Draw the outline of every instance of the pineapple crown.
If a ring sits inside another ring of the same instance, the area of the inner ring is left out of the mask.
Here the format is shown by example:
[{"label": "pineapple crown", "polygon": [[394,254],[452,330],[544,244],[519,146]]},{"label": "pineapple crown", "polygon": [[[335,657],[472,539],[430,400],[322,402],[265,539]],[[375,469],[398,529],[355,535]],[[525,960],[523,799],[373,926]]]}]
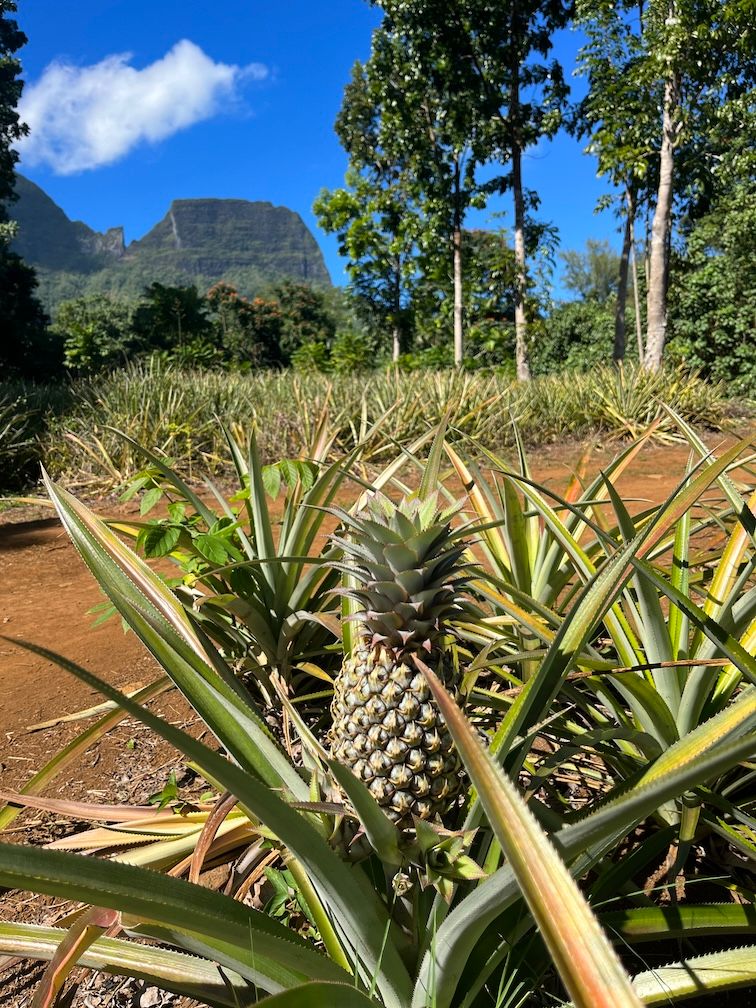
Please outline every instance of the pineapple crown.
[{"label": "pineapple crown", "polygon": [[340,516],[349,533],[348,540],[333,536],[333,542],[342,548],[347,562],[343,568],[358,584],[341,590],[342,594],[357,601],[363,610],[351,617],[363,626],[363,635],[372,645],[385,644],[399,652],[424,650],[430,651],[435,640],[447,630],[446,621],[470,608],[462,593],[474,569],[474,565],[462,562],[468,543],[462,539],[462,530],[452,530],[451,519],[459,510],[459,505],[441,509],[435,493],[423,498],[414,496],[395,503],[380,493],[370,496],[363,510],[353,516],[342,512]]}]

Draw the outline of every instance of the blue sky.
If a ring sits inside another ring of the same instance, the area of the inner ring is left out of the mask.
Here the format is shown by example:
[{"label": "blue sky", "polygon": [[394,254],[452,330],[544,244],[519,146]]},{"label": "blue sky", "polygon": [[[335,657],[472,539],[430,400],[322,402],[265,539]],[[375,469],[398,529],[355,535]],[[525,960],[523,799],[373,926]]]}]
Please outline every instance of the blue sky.
[{"label": "blue sky", "polygon": [[[165,215],[172,198],[229,197],[268,201],[296,209],[316,234],[335,284],[346,282],[335,239],[320,233],[310,207],[319,190],[341,185],[347,161],[332,129],[353,61],[368,57],[371,33],[380,13],[361,0],[329,0],[321,4],[296,0],[268,4],[254,0],[218,0],[214,3],[143,0],[19,0],[18,21],[30,41],[20,53],[26,86],[22,109],[34,130],[22,151],[21,171],[44,188],[69,216],[100,230],[123,224],[127,241],[140,237]],[[581,154],[581,145],[562,134],[553,143],[541,145],[525,158],[525,183],[543,198],[539,216],[559,227],[562,248],[582,248],[589,237],[606,238],[617,246],[616,222],[610,213],[594,214],[594,205],[606,186],[595,175],[595,161]],[[470,221],[478,227],[508,226],[510,202],[506,199]],[[559,34],[555,52],[570,73],[581,39],[575,32]],[[504,218],[492,217],[492,210],[506,212]]]}]

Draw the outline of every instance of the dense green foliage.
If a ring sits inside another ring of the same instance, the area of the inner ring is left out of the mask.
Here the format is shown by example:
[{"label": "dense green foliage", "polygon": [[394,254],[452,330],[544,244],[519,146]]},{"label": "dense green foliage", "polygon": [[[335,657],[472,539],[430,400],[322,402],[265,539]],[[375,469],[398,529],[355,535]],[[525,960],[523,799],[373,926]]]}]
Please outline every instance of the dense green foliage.
[{"label": "dense green foliage", "polygon": [[14,199],[14,170],[19,157],[13,145],[29,131],[20,121],[16,108],[22,92],[21,67],[15,53],[28,41],[16,21],[8,16],[17,10],[16,3],[11,0],[0,0],[0,368],[7,376],[32,377],[50,377],[56,369],[55,355],[46,331],[48,320],[36,296],[37,281],[34,273],[9,246],[17,227],[11,220],[10,206]]},{"label": "dense green foliage", "polygon": [[132,309],[130,305],[105,295],[88,295],[62,304],[58,310],[52,333],[63,343],[65,367],[74,373],[87,373],[125,364],[134,350],[132,327]]},{"label": "dense green foliage", "polygon": [[684,254],[674,261],[671,294],[671,353],[708,375],[735,383],[743,391],[756,390],[756,189],[743,185],[736,188],[710,212],[695,223],[688,237]]},{"label": "dense green foliage", "polygon": [[669,273],[669,251],[673,238],[698,218],[726,198],[733,184],[753,178],[753,162],[744,154],[756,124],[756,107],[752,99],[756,82],[756,37],[751,5],[732,0],[654,0],[639,6],[630,0],[614,4],[598,0],[579,0],[576,15],[589,40],[581,53],[579,70],[588,77],[589,91],[580,106],[576,124],[577,131],[590,136],[589,152],[597,156],[599,169],[618,189],[618,211],[627,217],[626,248],[631,240],[630,224],[642,212],[648,213],[651,226],[646,256],[648,283],[644,364],[652,369],[660,367],[668,333],[675,330],[669,311],[674,292]]},{"label": "dense green foliage", "polygon": [[[27,42],[27,38],[20,30],[16,21],[7,16],[17,11],[15,0],[0,0],[0,207],[5,209],[13,197],[15,166],[19,158],[13,144],[28,133],[28,127],[21,123],[16,109],[23,89],[23,82],[20,78],[21,66],[16,54]],[[3,212],[0,219],[7,221],[7,213]]]},{"label": "dense green foliage", "polygon": [[465,220],[470,209],[485,207],[493,194],[511,190],[514,198],[514,282],[511,289],[519,376],[527,378],[526,299],[531,280],[526,272],[527,212],[538,205],[537,195],[523,188],[521,161],[523,149],[558,130],[567,92],[560,64],[548,59],[553,31],[566,24],[569,8],[559,1],[506,4],[474,0],[455,5],[417,0],[410,2],[379,2],[384,17],[373,33],[370,60],[355,65],[335,127],[350,160],[345,188],[322,193],[314,206],[322,227],[338,235],[342,252],[348,259],[353,291],[393,337],[393,358],[410,349],[408,301],[414,308],[416,280],[431,288],[439,302],[448,287],[452,288],[447,326],[453,331],[453,363],[462,366],[466,333],[463,287],[479,280],[467,249]]},{"label": "dense green foliage", "polygon": [[616,292],[618,280],[619,257],[614,253],[607,241],[599,241],[588,239],[585,254],[571,249],[559,254],[565,265],[562,281],[565,287],[576,294],[585,301],[605,302]]},{"label": "dense green foliage", "polygon": [[204,296],[194,287],[173,287],[154,281],[135,304],[113,296],[88,295],[61,304],[50,336],[64,349],[66,367],[74,374],[91,373],[122,365],[135,358],[158,354],[165,360],[183,364],[238,368],[287,366],[301,344],[320,343],[327,358],[339,315],[333,300],[324,290],[288,280],[270,289],[266,297],[246,298],[228,283],[217,283]]}]

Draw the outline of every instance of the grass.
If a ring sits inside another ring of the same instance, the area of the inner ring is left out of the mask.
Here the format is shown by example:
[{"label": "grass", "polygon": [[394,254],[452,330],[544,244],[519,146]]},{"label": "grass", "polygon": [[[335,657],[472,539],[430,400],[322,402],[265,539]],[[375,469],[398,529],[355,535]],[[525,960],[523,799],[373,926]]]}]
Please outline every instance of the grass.
[{"label": "grass", "polygon": [[121,485],[143,465],[143,458],[109,428],[122,430],[137,442],[163,451],[183,475],[192,477],[196,472],[222,474],[228,465],[219,418],[242,435],[256,424],[261,454],[266,463],[297,455],[326,409],[339,432],[336,448],[347,451],[356,441],[367,440],[366,459],[379,462],[393,452],[395,443],[407,443],[433,426],[449,411],[451,428],[498,450],[512,443],[512,418],[526,441],[537,443],[600,431],[634,435],[658,415],[663,400],[692,423],[719,429],[734,411],[723,384],[710,384],[677,368],[655,376],[632,368],[620,373],[609,367],[539,378],[527,384],[517,384],[491,372],[382,372],[332,377],[284,372],[232,373],[161,366],[153,361],[134,365],[105,376],[73,383],[69,389],[0,389],[0,402],[19,417],[16,426],[31,427],[31,438],[6,436],[0,444],[0,467],[5,458],[6,484],[17,452],[27,467],[31,453],[55,475],[79,486]]}]

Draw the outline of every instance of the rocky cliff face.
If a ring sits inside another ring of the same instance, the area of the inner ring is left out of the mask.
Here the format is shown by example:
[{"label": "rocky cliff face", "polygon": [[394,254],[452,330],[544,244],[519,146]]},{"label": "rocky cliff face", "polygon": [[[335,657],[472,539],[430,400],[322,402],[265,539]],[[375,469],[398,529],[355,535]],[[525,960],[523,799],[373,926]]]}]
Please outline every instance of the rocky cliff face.
[{"label": "rocky cliff face", "polygon": [[81,237],[81,248],[86,254],[111,260],[117,260],[123,257],[126,248],[123,227],[113,227],[102,233],[92,232],[88,229],[89,234]]},{"label": "rocky cliff face", "polygon": [[107,266],[112,260],[120,258],[124,251],[123,228],[114,228],[104,234],[99,234],[80,221],[71,221],[67,216],[40,187],[22,176],[17,175],[16,188],[18,199],[10,208],[10,215],[20,227],[12,248],[29,263],[44,270],[90,273]]},{"label": "rocky cliff face", "polygon": [[330,283],[320,251],[314,238],[298,214],[284,207],[276,207],[269,203],[229,199],[193,199],[174,201],[165,217],[143,238],[130,244],[126,253],[128,259],[145,262],[154,257],[169,257],[174,267],[189,276],[207,276],[217,279],[225,278],[223,274],[251,268],[267,279],[277,279],[283,276],[318,283]]},{"label": "rocky cliff face", "polygon": [[234,285],[241,293],[253,296],[268,284],[286,278],[327,286],[331,282],[321,252],[311,232],[296,212],[269,203],[240,200],[195,199],[174,201],[165,217],[142,238],[125,246],[123,229],[118,226],[100,234],[81,222],[73,222],[37,185],[18,175],[17,184],[18,199],[10,213],[19,223],[19,233],[13,248],[38,271],[41,296],[50,310],[63,299],[86,293],[108,291],[125,296],[138,296],[144,287],[154,281],[174,285],[194,284],[203,291],[222,279]]}]

